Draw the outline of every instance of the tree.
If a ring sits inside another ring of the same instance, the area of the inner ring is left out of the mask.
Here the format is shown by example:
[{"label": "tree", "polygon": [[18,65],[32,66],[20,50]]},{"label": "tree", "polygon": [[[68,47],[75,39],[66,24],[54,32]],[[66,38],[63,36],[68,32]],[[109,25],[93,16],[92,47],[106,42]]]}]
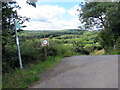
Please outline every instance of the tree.
[{"label": "tree", "polygon": [[[16,5],[16,2],[2,2],[2,31],[3,33],[2,34],[3,38],[2,36],[3,40],[2,44],[3,48],[6,44],[10,43],[8,42],[12,40],[8,40],[9,37],[9,39],[12,38],[14,36],[15,32],[13,29],[14,29],[14,19],[22,25],[25,21],[29,21],[30,18],[24,17],[21,16],[17,14],[17,10],[13,10],[15,9],[19,9],[22,8],[18,5]],[[35,8],[35,3],[33,2],[26,2],[29,4],[34,6]],[[20,31],[19,29],[18,32]]]},{"label": "tree", "polygon": [[[3,66],[4,69],[3,72],[5,71],[6,72],[4,67],[9,66],[8,64],[10,64],[10,60],[12,60],[9,55],[8,52],[10,52],[6,49],[9,49],[5,46],[10,45],[15,45],[15,34],[14,23],[14,19],[21,24],[25,23],[24,22],[29,20],[29,18],[25,17],[23,17],[17,14],[17,9],[18,9],[22,8],[20,6],[15,3],[17,2],[2,2],[2,54],[3,52],[2,56],[3,64],[2,62]],[[11,67],[12,69],[15,65],[15,62],[13,66],[12,64]],[[18,30],[19,33],[21,30]],[[30,2],[28,3],[32,3],[34,2]],[[7,62],[7,66],[6,64]]]},{"label": "tree", "polygon": [[[17,21],[21,24],[22,24],[27,20],[29,19],[26,17],[22,17],[18,15],[16,9],[15,11],[12,9],[16,8],[20,9],[20,7],[15,5],[17,3],[15,2],[6,3],[8,2],[2,2],[2,30],[3,34],[2,32],[2,38],[3,40],[2,45],[3,47],[7,44],[11,43],[9,39],[13,39],[11,38],[13,37],[15,33],[14,28],[14,21],[12,20],[16,19],[16,21]],[[14,6],[11,6],[12,3]]]},{"label": "tree", "polygon": [[83,6],[82,11],[80,9],[80,15],[79,16],[82,22],[86,24],[85,25],[91,26],[96,25],[99,27],[104,27],[104,28],[108,27],[108,23],[106,19],[107,14],[108,15],[110,9],[111,11],[111,8],[115,8],[116,4],[117,3],[108,2],[110,3],[106,2],[88,2],[90,3],[85,2],[87,3]]},{"label": "tree", "polygon": [[120,30],[119,32],[120,28],[120,2],[87,2],[89,3],[85,3],[85,4],[81,10],[79,10],[80,12],[79,17],[82,22],[82,24],[83,22],[86,28],[90,28],[94,26],[98,27],[100,30],[100,28],[103,30],[101,30],[99,35],[101,39],[101,44],[106,50],[107,51],[109,47],[112,48],[110,47],[114,48],[116,40],[118,39],[120,35]]}]

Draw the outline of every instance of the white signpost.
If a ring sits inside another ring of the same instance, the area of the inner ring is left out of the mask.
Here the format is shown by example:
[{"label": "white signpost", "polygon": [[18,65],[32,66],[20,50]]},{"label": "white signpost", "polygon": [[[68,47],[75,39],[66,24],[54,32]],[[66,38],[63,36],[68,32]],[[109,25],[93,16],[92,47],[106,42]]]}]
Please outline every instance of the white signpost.
[{"label": "white signpost", "polygon": [[21,56],[19,44],[19,40],[17,30],[18,29],[22,28],[21,27],[19,23],[15,21],[15,20],[14,18],[15,31],[16,37],[16,41],[18,52],[19,60],[20,68],[22,69],[23,68]]}]

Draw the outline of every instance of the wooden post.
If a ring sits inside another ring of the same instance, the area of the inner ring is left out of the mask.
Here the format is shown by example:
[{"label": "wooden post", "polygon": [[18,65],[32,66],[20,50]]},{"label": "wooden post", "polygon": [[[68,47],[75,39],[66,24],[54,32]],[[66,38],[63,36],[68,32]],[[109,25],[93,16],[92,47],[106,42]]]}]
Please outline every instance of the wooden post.
[{"label": "wooden post", "polygon": [[[46,60],[47,57],[47,53],[46,46],[44,46],[44,53],[45,51],[44,56]],[[46,38],[45,31],[44,29],[44,38]]]}]

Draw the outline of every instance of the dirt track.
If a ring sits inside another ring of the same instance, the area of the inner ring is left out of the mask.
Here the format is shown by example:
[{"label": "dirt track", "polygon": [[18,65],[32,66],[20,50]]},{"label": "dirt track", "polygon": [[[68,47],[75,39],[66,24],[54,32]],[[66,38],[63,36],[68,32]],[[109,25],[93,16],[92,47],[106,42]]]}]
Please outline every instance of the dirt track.
[{"label": "dirt track", "polygon": [[118,55],[100,55],[98,56],[75,56],[69,57],[62,59],[61,63],[57,64],[55,68],[46,72],[39,76],[43,77],[41,78],[43,79],[39,81],[29,88],[118,88]]}]

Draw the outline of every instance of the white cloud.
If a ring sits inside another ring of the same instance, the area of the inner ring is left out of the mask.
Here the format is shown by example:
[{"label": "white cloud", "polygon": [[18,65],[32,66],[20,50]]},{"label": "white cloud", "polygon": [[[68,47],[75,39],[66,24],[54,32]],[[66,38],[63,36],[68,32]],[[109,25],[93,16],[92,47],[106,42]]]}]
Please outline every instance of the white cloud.
[{"label": "white cloud", "polygon": [[32,19],[33,20],[38,20],[42,22],[51,22],[57,20],[59,20],[57,19],[62,17],[62,15],[67,11],[65,9],[56,5],[57,6],[43,5],[38,5],[35,9],[33,6],[25,4],[24,4],[20,7],[22,7],[21,10],[18,11],[18,15],[19,13],[20,15],[28,17]]},{"label": "white cloud", "polygon": [[81,26],[81,24],[78,19],[79,18],[75,18],[73,19],[68,21],[60,20],[56,22],[43,22],[35,21],[27,22],[24,24],[28,26],[27,27],[23,29],[26,30],[57,30],[70,29],[74,29],[78,27],[80,24]]},{"label": "white cloud", "polygon": [[79,11],[77,11],[77,9],[81,9],[79,5],[76,5],[69,10],[68,11],[68,12],[70,15],[75,17],[79,15]]},{"label": "white cloud", "polygon": [[[32,6],[25,3],[25,1],[26,0],[22,0],[24,1],[24,4],[23,2],[19,2],[19,4],[22,8],[22,9],[18,11],[18,15],[19,14],[23,16],[29,17],[31,18],[30,22],[26,22],[23,24],[27,26],[27,27],[22,29],[27,30],[59,30],[68,29],[72,29],[79,28],[77,27],[81,25],[81,24],[76,14],[75,16],[74,13],[77,14],[79,13],[75,11],[77,10],[76,9],[78,8],[78,5],[72,6],[74,7],[68,10],[65,9],[65,8],[55,5],[56,6],[44,5],[37,5],[37,7],[35,8]],[[64,20],[64,18],[62,18],[66,13],[70,13],[69,14],[73,16],[68,20]]]}]

